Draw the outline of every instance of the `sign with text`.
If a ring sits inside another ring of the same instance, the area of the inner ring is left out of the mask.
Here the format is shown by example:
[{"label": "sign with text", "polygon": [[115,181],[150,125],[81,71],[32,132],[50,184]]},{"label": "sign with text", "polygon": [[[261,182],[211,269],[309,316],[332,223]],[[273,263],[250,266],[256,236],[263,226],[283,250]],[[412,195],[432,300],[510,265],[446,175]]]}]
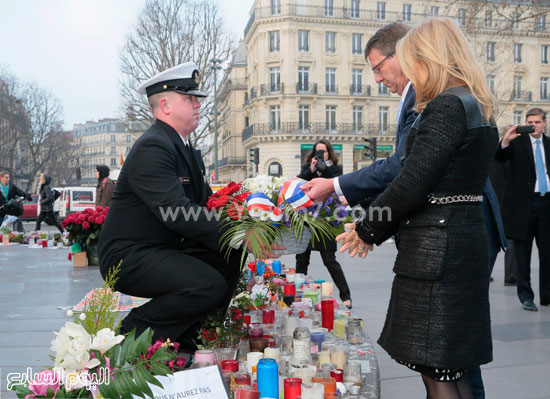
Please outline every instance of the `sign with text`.
[{"label": "sign with text", "polygon": [[[152,399],[187,399],[191,398],[198,399],[230,399],[226,389],[218,366],[210,366],[203,368],[193,369],[177,372],[172,375],[166,376],[159,376],[155,377],[162,383],[163,388],[149,384],[154,396]],[[134,399],[139,398],[133,395]]]}]

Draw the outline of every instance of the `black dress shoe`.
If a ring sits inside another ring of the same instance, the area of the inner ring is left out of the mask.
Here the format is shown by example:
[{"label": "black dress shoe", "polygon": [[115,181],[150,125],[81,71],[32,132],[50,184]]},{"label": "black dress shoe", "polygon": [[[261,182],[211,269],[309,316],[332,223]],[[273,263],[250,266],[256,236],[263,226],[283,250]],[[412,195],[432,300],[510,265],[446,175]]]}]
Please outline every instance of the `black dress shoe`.
[{"label": "black dress shoe", "polygon": [[522,306],[524,310],[532,311],[534,312],[538,311],[538,309],[531,299],[523,302]]}]

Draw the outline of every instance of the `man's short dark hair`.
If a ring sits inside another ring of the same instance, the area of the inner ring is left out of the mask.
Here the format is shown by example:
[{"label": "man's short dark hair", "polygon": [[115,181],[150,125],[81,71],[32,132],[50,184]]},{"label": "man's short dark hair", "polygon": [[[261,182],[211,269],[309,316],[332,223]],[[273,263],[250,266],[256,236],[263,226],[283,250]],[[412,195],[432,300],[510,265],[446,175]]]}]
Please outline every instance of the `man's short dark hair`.
[{"label": "man's short dark hair", "polygon": [[10,173],[6,170],[2,170],[1,172],[0,170],[0,177],[4,177],[7,173],[8,174]]},{"label": "man's short dark hair", "polygon": [[543,121],[547,120],[546,119],[546,113],[543,109],[538,107],[535,107],[528,110],[526,115],[526,119],[530,116],[541,116]]},{"label": "man's short dark hair", "polygon": [[364,53],[365,58],[368,62],[368,55],[373,49],[377,49],[382,55],[387,56],[396,51],[396,45],[399,40],[406,35],[410,28],[408,25],[398,22],[394,22],[379,29],[369,40],[366,45]]}]

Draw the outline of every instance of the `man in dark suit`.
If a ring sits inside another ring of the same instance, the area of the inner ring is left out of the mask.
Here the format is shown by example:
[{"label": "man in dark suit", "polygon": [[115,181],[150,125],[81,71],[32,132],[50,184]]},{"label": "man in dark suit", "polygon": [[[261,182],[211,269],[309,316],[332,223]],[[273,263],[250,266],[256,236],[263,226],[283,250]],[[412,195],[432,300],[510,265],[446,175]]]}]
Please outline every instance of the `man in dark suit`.
[{"label": "man in dark suit", "polygon": [[[123,293],[152,299],[148,303],[132,310],[122,323],[122,331],[130,331],[136,328],[138,334],[150,326],[154,331],[153,339],[163,338],[181,342],[185,351],[195,350],[192,340],[197,336],[196,327],[207,313],[216,309],[227,309],[240,274],[240,255],[233,251],[226,257],[219,244],[221,233],[218,222],[204,207],[212,191],[204,177],[204,166],[199,152],[192,148],[188,138],[198,125],[200,104],[197,98],[206,96],[198,89],[198,71],[194,63],[184,63],[160,73],[142,84],[137,91],[147,96],[156,121],[135,143],[123,165],[100,238],[99,246],[100,268],[103,278],[115,266],[122,262],[115,288]],[[266,256],[275,256],[267,249]]]},{"label": "man in dark suit", "polygon": [[401,95],[397,117],[396,150],[390,157],[376,161],[372,164],[357,171],[346,174],[334,179],[328,179],[316,178],[301,187],[307,192],[309,197],[316,201],[323,201],[334,192],[345,197],[350,206],[355,206],[366,198],[375,196],[383,191],[401,170],[407,136],[416,116],[413,108],[415,101],[415,92],[408,79],[403,73],[395,52],[397,42],[408,32],[409,27],[401,23],[393,23],[380,28],[369,40],[365,49],[365,58],[371,66],[377,83],[383,83],[391,92]]},{"label": "man in dark suit", "polygon": [[540,108],[531,108],[526,115],[526,123],[534,126],[535,130],[532,134],[518,134],[516,124],[505,133],[494,158],[499,162],[510,161],[510,166],[508,183],[503,202],[502,211],[506,236],[512,238],[516,257],[517,273],[516,271],[517,292],[520,301],[524,310],[534,311],[538,310],[534,302],[534,295],[530,281],[530,263],[533,240],[535,238],[539,253],[539,272],[540,304],[544,306],[550,305],[550,184],[548,176],[550,160],[550,140],[543,132],[546,126],[546,113]]}]

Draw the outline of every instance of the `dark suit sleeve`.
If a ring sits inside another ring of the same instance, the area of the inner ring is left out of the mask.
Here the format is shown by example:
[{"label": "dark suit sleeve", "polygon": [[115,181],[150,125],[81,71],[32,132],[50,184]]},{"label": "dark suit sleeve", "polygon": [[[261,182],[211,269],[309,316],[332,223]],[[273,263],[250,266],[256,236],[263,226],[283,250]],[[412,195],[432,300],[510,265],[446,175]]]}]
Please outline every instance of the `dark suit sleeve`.
[{"label": "dark suit sleeve", "polygon": [[[156,137],[152,137],[141,143],[135,150],[134,158],[141,161],[132,163],[129,173],[129,183],[132,190],[147,206],[156,217],[169,229],[179,234],[186,240],[199,241],[210,248],[216,251],[220,250],[219,242],[218,223],[213,215],[208,214],[206,208],[190,202],[183,189],[177,174],[177,155],[173,150],[170,143]],[[169,209],[173,212],[171,217],[166,217]]]},{"label": "dark suit sleeve", "polygon": [[[426,204],[428,196],[433,190],[443,174],[447,165],[451,162],[453,156],[463,142],[466,132],[466,120],[464,108],[459,98],[454,96],[439,96],[430,102],[424,111],[414,142],[401,172],[388,187],[372,204],[367,214],[371,214],[372,209],[390,209],[390,218],[386,212],[381,214],[387,216],[379,218],[380,213],[372,211],[373,220],[365,220],[357,226],[358,234],[364,242],[380,244],[396,230],[401,220]],[[449,121],[449,115],[454,115],[452,124]]]},{"label": "dark suit sleeve", "polygon": [[24,197],[26,199],[30,201],[32,199],[30,195],[25,192],[17,187],[18,186],[14,186],[14,191],[16,195],[16,196],[20,197]]},{"label": "dark suit sleeve", "polygon": [[498,162],[503,163],[512,158],[512,142],[510,142],[508,146],[506,148],[502,148],[502,140],[501,140],[498,145],[495,155],[495,161]]},{"label": "dark suit sleeve", "polygon": [[402,159],[405,153],[406,141],[410,130],[413,123],[416,118],[416,114],[410,106],[407,110],[406,118],[401,128],[397,133],[399,140],[395,152],[389,157],[375,162],[357,171],[346,174],[339,177],[339,181],[340,187],[350,206],[354,206],[367,197],[372,197],[382,192],[393,180],[400,172],[402,168]]}]

